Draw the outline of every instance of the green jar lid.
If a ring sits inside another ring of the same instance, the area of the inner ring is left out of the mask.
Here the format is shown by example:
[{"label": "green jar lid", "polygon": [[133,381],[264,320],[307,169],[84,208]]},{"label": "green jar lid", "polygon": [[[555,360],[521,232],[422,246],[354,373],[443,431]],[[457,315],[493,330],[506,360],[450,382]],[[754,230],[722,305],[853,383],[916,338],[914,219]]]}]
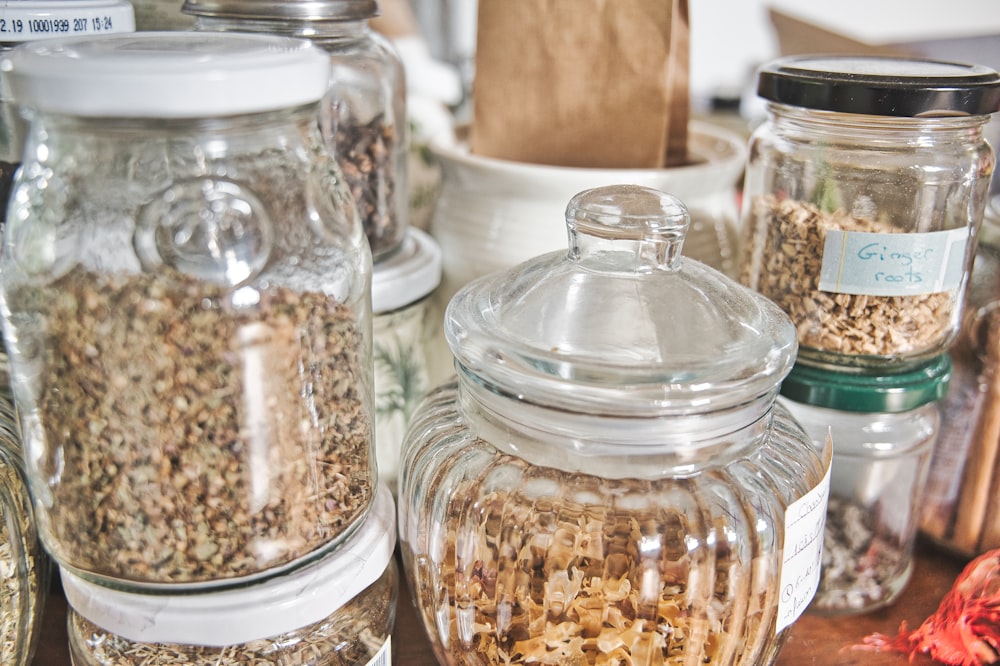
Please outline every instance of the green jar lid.
[{"label": "green jar lid", "polygon": [[781,385],[780,394],[793,401],[818,407],[854,412],[875,413],[895,413],[909,411],[942,398],[946,393],[951,376],[952,364],[949,354],[943,354],[923,365],[900,373],[874,374],[864,374],[841,372],[796,364]]}]

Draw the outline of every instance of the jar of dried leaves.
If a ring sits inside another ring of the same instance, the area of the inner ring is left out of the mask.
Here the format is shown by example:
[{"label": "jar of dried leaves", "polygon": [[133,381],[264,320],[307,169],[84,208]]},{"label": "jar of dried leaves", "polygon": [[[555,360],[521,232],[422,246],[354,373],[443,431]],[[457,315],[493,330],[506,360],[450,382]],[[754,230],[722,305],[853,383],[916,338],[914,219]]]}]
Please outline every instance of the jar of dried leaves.
[{"label": "jar of dried leaves", "polygon": [[[37,535],[17,431],[7,426],[10,422],[5,419],[0,426],[0,651],[4,666],[30,666],[37,646],[49,584],[50,564]],[[0,404],[5,412],[12,411],[7,398],[0,395]]]},{"label": "jar of dried leaves", "polygon": [[468,284],[450,301],[445,320],[446,338],[456,359],[457,379],[431,393],[414,416],[404,444],[399,495],[401,552],[419,613],[441,664],[587,664],[772,663],[792,624],[808,604],[818,583],[822,524],[825,514],[829,447],[814,445],[784,409],[774,405],[779,383],[792,366],[796,345],[792,323],[774,304],[680,252],[690,217],[675,197],[637,186],[612,186],[581,192],[567,206],[570,252],[554,252]]},{"label": "jar of dried leaves", "polygon": [[195,18],[195,29],[209,31],[243,31],[271,33],[309,39],[329,54],[331,62],[330,94],[321,108],[319,118],[324,136],[335,155],[354,198],[376,263],[383,260],[401,247],[408,227],[409,195],[407,181],[408,157],[408,133],[405,71],[401,59],[389,40],[371,28],[369,21],[379,14],[379,0],[185,0],[182,10]]},{"label": "jar of dried leaves", "polygon": [[867,375],[796,366],[782,384],[783,403],[817,443],[830,437],[834,443],[830,495],[824,534],[823,567],[819,587],[809,612],[828,615],[859,614],[893,604],[909,583],[913,570],[913,552],[932,454],[940,429],[939,400],[946,394],[952,366],[948,355],[943,355],[913,370],[894,374]]},{"label": "jar of dried leaves", "polygon": [[184,595],[155,595],[126,592],[93,584],[62,570],[62,581],[68,604],[69,649],[74,666],[248,666],[260,664],[298,666],[387,666],[392,663],[391,640],[398,588],[398,574],[393,554],[395,545],[395,508],[390,491],[383,486],[379,488],[374,507],[362,525],[343,546],[313,564],[263,582],[236,589]]},{"label": "jar of dried leaves", "polygon": [[966,282],[995,159],[982,131],[992,113],[1000,108],[1000,74],[984,66],[872,56],[801,56],[772,62],[759,71],[758,94],[768,102],[768,118],[751,136],[744,192],[741,281],[775,301],[790,315],[798,330],[800,364],[883,369],[922,363],[946,351],[959,326]]},{"label": "jar of dried leaves", "polygon": [[31,119],[25,162],[15,186],[0,271],[6,338],[41,536],[53,557],[65,568],[118,585],[216,586],[274,573],[320,555],[350,533],[370,507],[376,473],[372,429],[370,254],[347,188],[319,135],[314,114],[327,86],[329,59],[309,42],[271,36],[149,32],[30,45],[3,58],[4,74]]}]

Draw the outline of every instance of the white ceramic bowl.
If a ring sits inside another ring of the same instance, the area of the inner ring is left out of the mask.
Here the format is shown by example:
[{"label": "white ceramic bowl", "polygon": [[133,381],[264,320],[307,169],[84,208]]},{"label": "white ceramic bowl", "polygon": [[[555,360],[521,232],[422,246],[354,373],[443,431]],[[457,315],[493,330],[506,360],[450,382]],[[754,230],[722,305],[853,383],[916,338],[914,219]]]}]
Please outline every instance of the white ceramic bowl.
[{"label": "white ceramic bowl", "polygon": [[443,278],[438,297],[448,299],[469,280],[494,271],[507,268],[540,254],[567,248],[564,208],[574,195],[586,189],[612,184],[631,183],[655,188],[679,197],[690,209],[693,221],[684,246],[684,254],[732,275],[736,274],[738,209],[737,184],[742,174],[746,155],[746,140],[736,132],[702,121],[692,121],[689,126],[690,165],[658,169],[607,169],[549,166],[496,159],[470,154],[463,130],[434,139],[429,145],[442,169],[442,187],[429,228],[443,251]]}]

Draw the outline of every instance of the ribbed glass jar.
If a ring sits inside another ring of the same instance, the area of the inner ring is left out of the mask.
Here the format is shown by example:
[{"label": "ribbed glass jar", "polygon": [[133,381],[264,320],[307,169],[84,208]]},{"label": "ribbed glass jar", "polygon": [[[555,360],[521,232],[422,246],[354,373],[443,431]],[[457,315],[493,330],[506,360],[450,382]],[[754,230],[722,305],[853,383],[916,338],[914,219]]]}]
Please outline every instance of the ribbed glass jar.
[{"label": "ribbed glass jar", "polygon": [[441,664],[616,663],[701,663],[766,664],[775,659],[790,626],[810,601],[819,577],[820,531],[825,510],[828,448],[816,447],[774,399],[795,355],[794,331],[786,315],[769,302],[679,252],[690,217],[675,197],[637,186],[615,186],[580,192],[567,207],[570,247],[468,284],[450,302],[444,326],[459,376],[430,395],[415,415],[403,447],[399,501],[402,556],[422,621]]},{"label": "ribbed glass jar", "polygon": [[768,116],[751,136],[744,189],[741,281],[776,302],[790,315],[798,330],[800,364],[836,368],[882,369],[888,371],[926,361],[946,352],[958,329],[975,242],[994,165],[994,155],[982,132],[992,113],[1000,107],[1000,74],[986,67],[885,57],[806,56],[779,60],[760,69],[757,93],[767,101]]},{"label": "ribbed glass jar", "polygon": [[121,586],[214,586],[275,573],[333,547],[357,525],[370,506],[375,484],[370,292],[371,259],[353,203],[315,125],[316,107],[326,90],[329,65],[324,53],[306,41],[262,35],[150,32],[85,39],[46,40],[12,52],[2,61],[6,78],[31,120],[25,161],[14,188],[0,269],[4,327],[40,533],[50,553],[65,568]]},{"label": "ribbed glass jar", "polygon": [[195,17],[195,29],[206,31],[237,31],[278,34],[309,39],[329,54],[331,63],[330,94],[320,111],[321,126],[354,196],[375,262],[379,262],[401,247],[408,227],[409,208],[407,179],[408,135],[405,74],[402,62],[389,40],[371,29],[369,22],[379,11],[377,0],[285,0],[279,3],[268,0],[185,0],[182,11]]}]

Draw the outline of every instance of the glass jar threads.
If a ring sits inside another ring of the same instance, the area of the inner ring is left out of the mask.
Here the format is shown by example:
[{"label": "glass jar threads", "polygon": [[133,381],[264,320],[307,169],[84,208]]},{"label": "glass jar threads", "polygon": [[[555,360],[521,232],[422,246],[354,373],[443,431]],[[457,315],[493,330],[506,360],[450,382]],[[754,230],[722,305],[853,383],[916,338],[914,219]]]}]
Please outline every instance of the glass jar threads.
[{"label": "glass jar threads", "polygon": [[15,184],[0,269],[4,323],[39,529],[46,546],[61,567],[118,586],[212,586],[275,573],[331,548],[359,523],[371,504],[376,476],[372,426],[370,255],[352,200],[315,126],[316,107],[326,91],[329,67],[327,56],[306,41],[262,35],[153,32],[40,42],[13,51],[2,60],[7,84],[31,118],[25,161]]},{"label": "glass jar threads", "polygon": [[950,358],[945,354],[911,371],[890,375],[864,375],[853,372],[838,372],[796,365],[781,385],[782,402],[817,444],[832,437],[833,455],[829,501],[825,527],[822,577],[809,612],[831,615],[864,613],[894,603],[909,582],[913,568],[913,554],[930,462],[939,430],[938,402],[947,390],[951,369]]},{"label": "glass jar threads", "polygon": [[352,537],[334,552],[313,563],[284,575],[236,589],[184,595],[139,594],[91,584],[63,570],[62,579],[68,603],[69,649],[74,666],[171,666],[181,663],[191,666],[247,666],[253,664],[286,664],[300,666],[388,666],[391,662],[391,633],[394,622],[398,584],[397,568],[393,555],[395,544],[395,509],[389,489],[380,486],[372,511]]},{"label": "glass jar threads", "polygon": [[408,144],[405,75],[402,62],[389,41],[370,28],[369,20],[378,14],[378,0],[285,0],[279,3],[268,0],[185,0],[182,10],[195,17],[195,29],[203,30],[266,32],[310,39],[329,54],[332,66],[329,98],[319,114],[322,128],[354,197],[376,264],[401,247],[408,224],[407,150]]},{"label": "glass jar threads", "polygon": [[740,281],[775,301],[790,315],[798,330],[800,364],[881,369],[925,361],[946,351],[958,328],[970,263],[995,160],[982,132],[990,114],[1000,109],[1000,74],[983,66],[883,57],[807,56],[778,60],[759,70],[758,94],[768,102],[768,118],[751,136],[743,202],[744,242]]},{"label": "glass jar threads", "polygon": [[449,302],[444,331],[456,360],[457,380],[433,391],[413,418],[404,444],[399,495],[399,525],[403,559],[419,614],[441,663],[771,663],[781,646],[789,626],[810,601],[818,579],[829,448],[817,448],[783,408],[773,405],[780,381],[792,366],[796,344],[793,326],[776,306],[708,267],[680,255],[690,216],[673,196],[638,186],[613,186],[580,192],[568,204],[569,251],[551,253],[469,283]]},{"label": "glass jar threads", "polygon": [[[135,31],[135,19],[132,5],[124,0],[9,0],[0,6],[0,53],[26,42],[72,35],[91,35]],[[5,216],[10,184],[19,165],[26,132],[25,122],[10,101],[4,98],[5,94],[0,90],[0,226]]]}]

